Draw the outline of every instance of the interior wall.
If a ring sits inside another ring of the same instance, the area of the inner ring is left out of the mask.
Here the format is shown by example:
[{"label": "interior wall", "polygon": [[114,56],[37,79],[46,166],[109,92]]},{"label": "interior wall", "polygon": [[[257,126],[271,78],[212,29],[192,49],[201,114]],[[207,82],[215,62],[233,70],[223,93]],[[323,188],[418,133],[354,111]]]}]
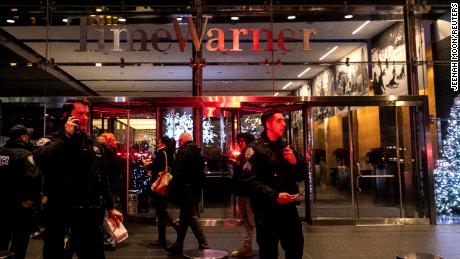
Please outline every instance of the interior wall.
[{"label": "interior wall", "polygon": [[[425,88],[419,90],[419,95],[427,95],[428,99],[429,113],[430,117],[437,118],[436,109],[435,81],[434,70],[433,65],[429,65],[426,70],[427,80]],[[438,129],[436,123],[430,123],[431,140],[433,151],[433,161],[437,160],[439,155],[438,150],[438,139],[436,133]],[[427,60],[433,60],[433,54],[431,46],[426,49],[426,54]]]},{"label": "interior wall", "polygon": [[315,120],[313,124],[313,131],[314,137],[313,148],[316,149],[325,149],[326,147],[325,140],[325,136],[324,125],[323,120]]},{"label": "interior wall", "polygon": [[343,143],[342,117],[340,114],[335,116],[329,117],[326,121],[325,139],[326,141],[326,164],[327,168],[337,167],[336,159],[333,153],[337,148],[344,148]]},{"label": "interior wall", "polygon": [[357,139],[353,142],[358,143],[359,152],[358,155],[358,161],[355,162],[359,161],[362,168],[370,165],[366,164],[366,155],[372,148],[376,148],[381,146],[380,126],[379,113],[379,107],[372,107],[366,107],[360,108],[354,111],[357,117],[358,123],[357,132],[358,130]]}]

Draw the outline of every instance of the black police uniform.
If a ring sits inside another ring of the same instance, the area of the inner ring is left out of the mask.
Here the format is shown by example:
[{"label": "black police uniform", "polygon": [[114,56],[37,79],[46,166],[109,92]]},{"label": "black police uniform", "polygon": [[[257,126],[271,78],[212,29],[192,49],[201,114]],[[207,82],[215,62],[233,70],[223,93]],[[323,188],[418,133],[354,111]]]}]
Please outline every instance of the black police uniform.
[{"label": "black police uniform", "polygon": [[261,259],[274,258],[278,258],[278,242],[281,241],[281,246],[285,251],[286,259],[297,259],[302,258],[304,242],[301,223],[297,213],[296,203],[282,204],[277,203],[278,194],[281,192],[286,192],[290,194],[295,194],[299,193],[298,187],[296,183],[305,179],[305,168],[304,164],[298,155],[294,151],[297,161],[297,165],[291,165],[283,156],[283,150],[288,144],[280,139],[274,142],[270,142],[264,131],[261,138],[250,144],[244,152],[245,161],[241,178],[242,184],[248,189],[256,223],[256,236],[259,247],[259,254]]},{"label": "black police uniform", "polygon": [[67,137],[63,131],[49,137],[41,139],[36,143],[42,147],[34,151],[34,159],[37,165],[43,170],[44,178],[44,191],[47,199],[45,206],[45,227],[43,255],[45,259],[64,259],[72,257],[74,251],[80,259],[101,259],[105,258],[104,254],[102,225],[103,215],[101,208],[109,210],[114,207],[109,187],[107,175],[107,163],[101,146],[86,134],[80,133],[74,133],[71,137]]},{"label": "black police uniform", "polygon": [[8,250],[11,240],[11,246],[9,250],[15,253],[15,258],[20,259],[26,258],[25,256],[32,228],[33,221],[32,217],[33,213],[32,207],[26,208],[22,207],[22,202],[29,200],[34,202],[38,200],[40,192],[40,172],[33,162],[31,151],[33,146],[21,141],[10,139],[4,147],[0,147],[0,203],[2,207],[2,211],[0,214],[0,250]]}]

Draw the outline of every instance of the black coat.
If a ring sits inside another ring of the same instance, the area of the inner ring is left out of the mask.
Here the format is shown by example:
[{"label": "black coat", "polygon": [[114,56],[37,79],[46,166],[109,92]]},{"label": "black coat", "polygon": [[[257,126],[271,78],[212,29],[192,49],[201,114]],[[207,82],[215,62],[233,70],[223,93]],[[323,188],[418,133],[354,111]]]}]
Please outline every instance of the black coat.
[{"label": "black coat", "polygon": [[241,151],[241,153],[233,164],[233,174],[232,183],[235,194],[239,196],[245,196],[245,197],[249,196],[249,192],[242,182],[241,181],[242,172],[243,164],[245,163],[245,159],[244,155],[246,148]]},{"label": "black coat", "polygon": [[266,212],[272,209],[287,206],[295,206],[294,203],[283,205],[277,203],[278,194],[282,192],[286,192],[290,194],[296,194],[300,192],[296,183],[305,179],[306,175],[306,168],[300,156],[296,153],[294,148],[290,146],[296,157],[297,161],[297,165],[291,165],[283,156],[283,150],[288,144],[280,139],[274,142],[269,141],[264,133],[261,138],[251,143],[246,149],[243,155],[245,158],[245,162],[243,165],[241,180],[242,184],[249,192],[251,200],[251,204],[255,212]]},{"label": "black coat", "polygon": [[113,193],[114,192],[120,193],[122,189],[123,183],[123,179],[124,167],[120,158],[117,154],[117,152],[115,148],[110,146],[104,145],[103,144],[103,149],[104,153],[107,163],[107,170],[109,185]]},{"label": "black coat", "polygon": [[78,208],[99,208],[102,206],[109,210],[114,207],[108,181],[107,171],[108,165],[102,146],[96,142],[90,137],[84,134],[75,134],[68,138],[63,131],[39,140],[37,143],[41,147],[34,151],[34,159],[39,168],[43,171],[44,177],[45,194],[48,198],[46,207],[52,211],[56,209],[65,213],[67,209]]},{"label": "black coat", "polygon": [[166,167],[166,156],[167,158],[167,166],[170,171],[174,162],[174,158],[170,152],[169,153],[166,147],[163,147],[158,149],[155,153],[155,158],[153,162],[147,168],[147,170],[152,172],[152,182],[154,182],[157,178],[159,173],[164,171]]},{"label": "black coat", "polygon": [[181,205],[184,201],[187,195],[191,195],[195,200],[200,198],[205,179],[204,168],[204,159],[201,153],[201,149],[196,146],[193,142],[190,141],[185,143],[178,149],[175,160],[172,184],[170,191],[171,201],[177,205]]},{"label": "black coat", "polygon": [[0,147],[0,203],[5,210],[6,211],[10,211],[15,208],[20,208],[23,201],[30,200],[38,203],[41,189],[41,172],[34,164],[31,151],[33,146],[21,141],[9,140],[4,147]]}]

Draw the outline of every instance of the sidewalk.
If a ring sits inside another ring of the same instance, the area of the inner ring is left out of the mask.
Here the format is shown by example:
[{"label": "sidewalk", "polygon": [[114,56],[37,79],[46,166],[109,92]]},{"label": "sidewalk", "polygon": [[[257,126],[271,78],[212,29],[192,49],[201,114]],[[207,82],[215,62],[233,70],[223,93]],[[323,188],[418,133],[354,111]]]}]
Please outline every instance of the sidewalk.
[{"label": "sidewalk", "polygon": [[[402,255],[410,252],[429,253],[443,256],[448,259],[460,259],[460,225],[440,225],[436,226],[426,225],[378,226],[310,226],[304,223],[304,236],[305,240],[304,253],[303,259],[395,259],[397,255]],[[116,251],[106,251],[106,259],[150,259],[173,258],[159,246],[154,244],[157,239],[157,231],[154,225],[130,223],[127,226],[130,236],[124,243],[120,244]],[[243,227],[203,227],[211,248],[227,250],[229,253],[240,246],[243,238]],[[41,259],[42,240],[31,240],[29,247],[27,259]],[[187,234],[184,250],[194,249],[198,246],[190,229]],[[175,239],[175,234],[172,228],[168,228],[168,240],[172,243]],[[258,258],[257,253],[257,244],[253,243],[255,254],[254,258]],[[284,258],[281,248],[279,258]]]}]

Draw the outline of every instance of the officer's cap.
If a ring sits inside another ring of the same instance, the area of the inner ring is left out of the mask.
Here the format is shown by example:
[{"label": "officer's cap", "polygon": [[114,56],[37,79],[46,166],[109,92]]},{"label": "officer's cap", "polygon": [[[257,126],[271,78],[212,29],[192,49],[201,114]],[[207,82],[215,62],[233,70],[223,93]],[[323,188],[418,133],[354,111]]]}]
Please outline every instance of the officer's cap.
[{"label": "officer's cap", "polygon": [[12,139],[16,139],[23,135],[28,135],[30,136],[33,132],[33,128],[28,128],[23,125],[19,124],[18,125],[14,125],[9,131],[9,137]]}]

